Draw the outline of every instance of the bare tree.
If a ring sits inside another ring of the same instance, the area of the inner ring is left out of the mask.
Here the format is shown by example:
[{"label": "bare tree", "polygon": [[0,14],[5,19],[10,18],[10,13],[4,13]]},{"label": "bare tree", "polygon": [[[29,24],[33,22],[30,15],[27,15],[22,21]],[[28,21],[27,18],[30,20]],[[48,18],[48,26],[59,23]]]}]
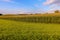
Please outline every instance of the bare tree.
[{"label": "bare tree", "polygon": [[2,15],[0,12],[0,17]]},{"label": "bare tree", "polygon": [[60,13],[60,11],[58,10],[56,10],[55,13]]}]

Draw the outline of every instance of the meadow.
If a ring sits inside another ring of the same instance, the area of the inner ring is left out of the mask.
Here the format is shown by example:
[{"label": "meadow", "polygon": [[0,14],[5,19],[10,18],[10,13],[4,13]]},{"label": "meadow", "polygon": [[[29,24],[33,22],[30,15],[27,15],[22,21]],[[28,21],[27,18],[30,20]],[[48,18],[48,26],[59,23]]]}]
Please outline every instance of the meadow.
[{"label": "meadow", "polygon": [[13,17],[9,16],[0,16],[0,40],[60,40],[60,16],[30,16],[26,17],[28,16],[23,17],[11,16]]}]

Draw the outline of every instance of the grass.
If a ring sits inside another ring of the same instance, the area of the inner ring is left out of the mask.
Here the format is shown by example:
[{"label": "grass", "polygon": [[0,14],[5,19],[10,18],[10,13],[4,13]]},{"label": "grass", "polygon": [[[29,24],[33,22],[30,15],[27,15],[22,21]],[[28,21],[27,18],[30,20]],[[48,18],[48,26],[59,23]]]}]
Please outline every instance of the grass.
[{"label": "grass", "polygon": [[[50,24],[40,23],[36,23],[24,22],[11,20],[6,19],[8,20],[4,19],[0,19],[0,40],[60,40],[60,24]],[[19,20],[19,19],[18,18],[18,20]]]}]

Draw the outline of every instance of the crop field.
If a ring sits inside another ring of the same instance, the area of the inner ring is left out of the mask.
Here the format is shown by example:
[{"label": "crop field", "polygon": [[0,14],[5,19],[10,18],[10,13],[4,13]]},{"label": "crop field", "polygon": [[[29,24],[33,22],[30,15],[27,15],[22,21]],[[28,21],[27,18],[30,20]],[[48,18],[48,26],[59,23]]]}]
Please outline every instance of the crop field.
[{"label": "crop field", "polygon": [[[0,40],[60,40],[60,17],[58,16],[58,17],[54,16],[53,17],[7,17],[7,16],[0,16]],[[53,18],[51,19],[51,18]],[[52,21],[51,20],[52,20]]]}]

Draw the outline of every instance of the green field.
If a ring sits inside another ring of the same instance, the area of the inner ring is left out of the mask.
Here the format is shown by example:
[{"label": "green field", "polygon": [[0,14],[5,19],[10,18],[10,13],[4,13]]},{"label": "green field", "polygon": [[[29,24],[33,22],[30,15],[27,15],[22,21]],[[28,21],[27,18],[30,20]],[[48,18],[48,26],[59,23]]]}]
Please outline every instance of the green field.
[{"label": "green field", "polygon": [[[34,23],[34,22],[24,22],[24,21],[18,21],[19,19],[16,20],[14,19],[14,20],[10,20],[10,19],[2,19],[2,18],[0,18],[0,40],[60,40],[60,24],[48,24],[48,23]],[[14,21],[15,20],[15,21]]]}]

